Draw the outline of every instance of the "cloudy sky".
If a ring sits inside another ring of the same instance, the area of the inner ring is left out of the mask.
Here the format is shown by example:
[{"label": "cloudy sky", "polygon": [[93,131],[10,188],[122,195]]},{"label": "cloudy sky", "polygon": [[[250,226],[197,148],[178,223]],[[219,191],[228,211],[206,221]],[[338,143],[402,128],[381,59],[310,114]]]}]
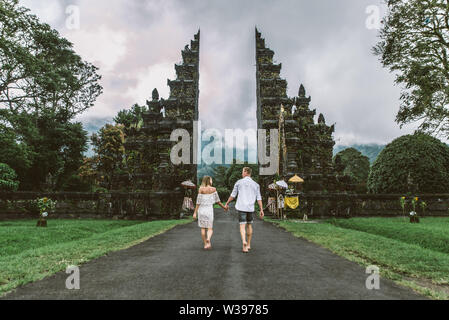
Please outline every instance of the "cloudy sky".
[{"label": "cloudy sky", "polygon": [[[159,0],[20,0],[22,4],[74,43],[75,50],[86,60],[99,66],[105,93],[98,99],[96,105],[79,117],[90,131],[95,130],[111,120],[119,110],[128,108],[135,103],[143,104],[151,95],[152,88],[157,88],[164,99],[168,96],[167,78],[175,79],[174,64],[181,62],[181,50],[201,28],[200,103],[200,117],[205,128],[256,128],[256,96],[254,26],[258,27],[270,48],[275,51],[275,60],[283,64],[282,77],[288,80],[290,96],[296,96],[301,82],[312,99],[311,107],[324,114],[328,124],[336,123],[335,139],[337,144],[368,143],[387,143],[398,136],[412,132],[414,127],[408,126],[400,130],[394,119],[399,107],[399,90],[394,84],[394,78],[371,53],[372,46],[376,43],[378,30],[367,28],[367,22],[375,22],[376,7],[381,15],[386,12],[381,0]],[[72,29],[71,13],[73,4],[79,11],[79,28]]]}]

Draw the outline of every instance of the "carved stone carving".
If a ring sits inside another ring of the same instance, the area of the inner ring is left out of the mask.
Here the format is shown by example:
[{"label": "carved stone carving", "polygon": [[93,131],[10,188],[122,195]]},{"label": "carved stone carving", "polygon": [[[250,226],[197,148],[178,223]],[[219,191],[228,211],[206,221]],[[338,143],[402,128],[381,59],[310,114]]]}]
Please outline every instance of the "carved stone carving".
[{"label": "carved stone carving", "polygon": [[[319,114],[318,123],[313,122],[316,111],[309,108],[311,97],[307,97],[305,86],[300,84],[297,97],[289,98],[286,93],[287,81],[279,76],[283,65],[273,63],[274,51],[266,47],[265,39],[261,38],[261,34],[256,28],[256,56],[257,106],[258,128],[265,129],[284,127],[285,131],[287,152],[287,159],[283,159],[282,151],[280,155],[280,161],[279,176],[288,178],[296,174],[303,176],[307,180],[308,175],[313,175],[313,180],[317,181],[323,176],[333,175],[332,154],[334,143],[332,136],[336,126],[327,127],[323,114]],[[285,107],[284,117],[280,117],[281,106]],[[272,181],[274,177],[267,177],[266,181]],[[294,104],[295,110],[293,115],[291,109]],[[281,127],[279,121],[283,121]]]}]

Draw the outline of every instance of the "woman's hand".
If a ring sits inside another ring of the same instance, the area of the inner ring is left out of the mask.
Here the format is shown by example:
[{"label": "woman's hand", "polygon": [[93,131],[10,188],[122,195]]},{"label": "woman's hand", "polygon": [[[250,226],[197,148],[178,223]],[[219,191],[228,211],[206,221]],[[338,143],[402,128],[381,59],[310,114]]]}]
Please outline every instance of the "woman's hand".
[{"label": "woman's hand", "polygon": [[230,207],[223,205],[220,201],[219,205],[223,208],[225,212],[228,212],[229,208]]},{"label": "woman's hand", "polygon": [[197,214],[200,206],[201,205],[197,204],[194,210],[193,219],[196,220],[197,218]]}]

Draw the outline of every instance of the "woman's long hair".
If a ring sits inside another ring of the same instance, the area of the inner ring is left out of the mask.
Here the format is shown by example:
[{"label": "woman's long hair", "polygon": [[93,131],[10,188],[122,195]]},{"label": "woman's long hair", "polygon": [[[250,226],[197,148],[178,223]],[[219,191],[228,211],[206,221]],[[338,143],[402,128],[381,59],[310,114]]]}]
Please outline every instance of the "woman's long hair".
[{"label": "woman's long hair", "polygon": [[212,186],[212,178],[209,176],[204,176],[202,180],[202,182],[201,187],[205,187]]}]

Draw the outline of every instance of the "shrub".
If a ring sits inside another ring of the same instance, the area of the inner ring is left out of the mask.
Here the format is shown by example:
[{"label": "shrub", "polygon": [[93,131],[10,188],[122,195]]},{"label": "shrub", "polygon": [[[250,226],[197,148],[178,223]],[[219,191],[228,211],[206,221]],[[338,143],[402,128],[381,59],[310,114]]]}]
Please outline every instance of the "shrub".
[{"label": "shrub", "polygon": [[6,164],[2,163],[0,163],[0,191],[17,191],[18,187],[19,187],[19,183],[17,180],[17,175],[15,171],[10,167]]},{"label": "shrub", "polygon": [[352,182],[357,184],[366,182],[370,171],[370,163],[369,158],[365,156],[360,152],[353,148],[348,148],[341,151],[334,157],[334,164],[337,171],[342,174],[351,177]]},{"label": "shrub", "polygon": [[220,199],[224,204],[227,201],[230,195],[232,190],[230,191],[228,188],[224,187],[217,187],[217,192],[219,195]]},{"label": "shrub", "polygon": [[449,192],[449,147],[434,137],[421,133],[416,133],[413,135],[407,135],[397,138],[384,149],[374,163],[370,172],[368,180],[368,186],[369,192],[374,193],[442,193]]}]

